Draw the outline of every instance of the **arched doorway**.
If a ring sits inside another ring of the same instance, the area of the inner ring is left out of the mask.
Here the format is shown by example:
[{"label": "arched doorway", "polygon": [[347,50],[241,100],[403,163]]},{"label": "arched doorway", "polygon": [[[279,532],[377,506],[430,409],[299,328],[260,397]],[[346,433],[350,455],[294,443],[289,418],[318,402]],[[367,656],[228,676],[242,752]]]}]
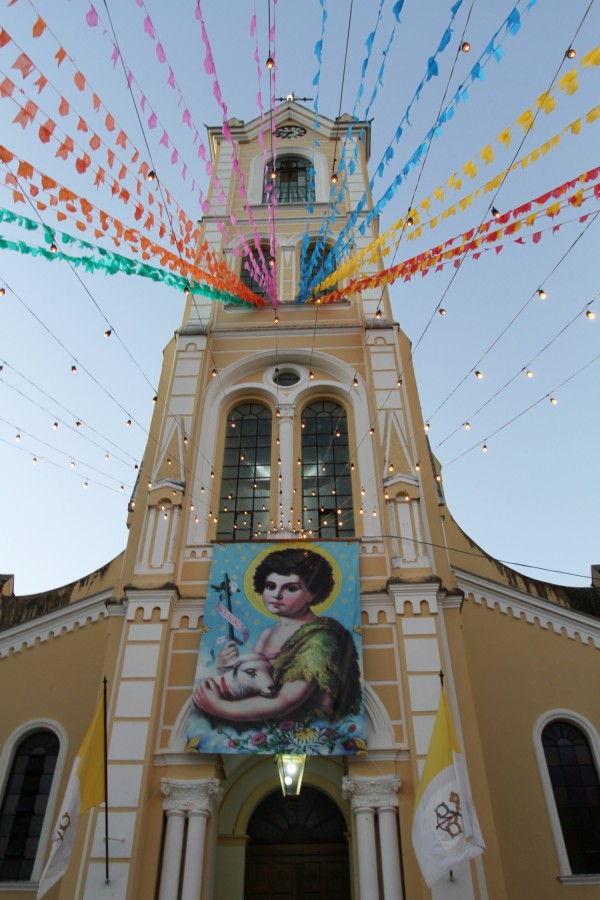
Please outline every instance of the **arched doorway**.
[{"label": "arched doorway", "polygon": [[345,820],[340,810],[328,796],[315,788],[303,787],[300,797],[292,800],[285,800],[280,791],[271,792],[257,807],[248,824],[249,843],[247,847],[244,898],[248,900],[307,900],[311,898],[322,900],[345,900],[350,896],[349,859]]}]

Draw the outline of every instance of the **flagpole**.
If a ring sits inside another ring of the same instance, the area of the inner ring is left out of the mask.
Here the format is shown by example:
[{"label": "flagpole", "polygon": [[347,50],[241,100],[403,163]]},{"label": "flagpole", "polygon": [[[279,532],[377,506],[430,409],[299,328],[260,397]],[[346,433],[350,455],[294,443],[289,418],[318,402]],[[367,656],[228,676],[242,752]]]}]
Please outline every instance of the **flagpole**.
[{"label": "flagpole", "polygon": [[107,679],[104,675],[103,682],[104,730],[104,780],[105,802],[105,882],[107,885],[110,881],[109,876],[109,853],[108,820],[108,776],[107,753]]}]

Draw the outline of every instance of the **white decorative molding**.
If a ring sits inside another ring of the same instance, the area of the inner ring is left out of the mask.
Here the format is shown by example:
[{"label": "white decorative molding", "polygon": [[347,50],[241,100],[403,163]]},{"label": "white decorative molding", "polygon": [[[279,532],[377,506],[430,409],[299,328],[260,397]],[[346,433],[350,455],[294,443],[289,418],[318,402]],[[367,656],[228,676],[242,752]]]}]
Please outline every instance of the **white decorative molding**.
[{"label": "white decorative molding", "polygon": [[381,776],[367,777],[345,776],[342,781],[342,797],[351,801],[352,810],[354,814],[364,809],[398,808],[398,795],[401,785],[401,780],[398,775],[392,776]]},{"label": "white decorative molding", "polygon": [[36,642],[46,642],[51,635],[57,639],[63,632],[68,633],[72,632],[75,626],[82,628],[89,622],[95,623],[101,618],[109,615],[106,604],[112,597],[112,590],[108,590],[92,597],[77,601],[62,608],[45,614],[28,622],[17,625],[7,630],[0,635],[0,658],[6,657],[10,652],[17,653],[24,649],[34,646]]},{"label": "white decorative molding", "polygon": [[396,611],[392,600],[387,592],[377,593],[361,594],[360,600],[361,612],[366,612],[369,625],[378,625],[379,613],[384,613],[386,624],[394,624],[396,617]]},{"label": "white decorative molding", "polygon": [[565,635],[571,639],[579,638],[585,645],[591,643],[600,650],[600,620],[579,612],[507,586],[500,586],[483,578],[456,569],[458,586],[468,600],[469,596],[478,605],[486,605],[488,609],[496,609],[504,614],[511,613],[515,619],[523,619],[530,624],[537,624],[544,630],[550,629],[557,635]]},{"label": "white decorative molding", "polygon": [[221,800],[223,793],[219,779],[207,779],[188,781],[181,781],[165,778],[161,780],[161,791],[164,797],[163,806],[164,812],[177,811],[199,813],[209,817],[213,810],[213,805]]},{"label": "white decorative molding", "polygon": [[438,603],[442,595],[437,581],[431,582],[401,583],[393,582],[388,585],[388,590],[395,604],[395,610],[398,615],[403,615],[406,604],[411,604],[413,615],[419,615],[421,611],[421,603],[426,601],[429,615],[438,615]]},{"label": "white decorative molding", "polygon": [[367,730],[367,744],[369,756],[373,750],[394,750],[397,746],[392,723],[385,707],[374,690],[369,685],[365,683],[364,694],[364,700]]},{"label": "white decorative molding", "polygon": [[127,621],[134,621],[138,610],[142,609],[144,621],[150,621],[154,609],[158,609],[160,621],[167,621],[176,604],[179,595],[176,588],[170,588],[165,590],[140,590],[132,589],[126,590],[128,604],[127,609]]}]

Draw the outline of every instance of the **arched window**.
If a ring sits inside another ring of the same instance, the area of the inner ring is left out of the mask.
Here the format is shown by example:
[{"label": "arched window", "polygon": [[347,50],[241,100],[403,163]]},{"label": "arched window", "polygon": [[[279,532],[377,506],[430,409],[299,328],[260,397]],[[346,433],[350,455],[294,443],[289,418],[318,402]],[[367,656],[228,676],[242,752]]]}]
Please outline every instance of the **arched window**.
[{"label": "arched window", "polygon": [[253,402],[239,405],[232,410],[227,421],[217,533],[217,540],[250,541],[256,533],[266,534],[269,527],[270,503],[272,412],[262,404]]},{"label": "arched window", "polygon": [[245,286],[259,296],[265,297],[266,295],[264,280],[259,278],[256,272],[262,273],[265,265],[264,261],[268,264],[270,257],[270,249],[268,245],[261,244],[262,260],[258,250],[254,248],[251,253],[251,257],[256,266],[252,265],[248,256],[242,258],[240,273],[240,279]]},{"label": "arched window", "polygon": [[304,409],[302,417],[302,470],[303,526],[309,536],[322,539],[355,536],[347,418],[344,409],[333,401],[323,400],[312,403]]},{"label": "arched window", "polygon": [[[309,244],[306,253],[301,261],[301,282],[307,285],[319,284],[327,275],[327,273],[333,271],[337,265],[333,255],[330,260],[332,266],[325,271],[324,262],[329,256],[332,247],[323,244],[322,240],[314,239]],[[337,283],[328,287],[327,290],[318,291],[310,290],[310,295],[315,297],[322,296],[336,289]]]},{"label": "arched window", "polygon": [[[310,179],[310,161],[300,156],[284,156],[277,158],[275,169],[276,176],[275,181],[275,190],[276,202],[280,204],[307,203],[315,201],[314,179]],[[263,191],[263,204],[267,199],[267,189],[266,182]]]},{"label": "arched window", "polygon": [[23,738],[16,747],[9,773],[0,810],[0,882],[13,881],[26,881],[31,879],[59,751],[59,739],[53,732],[48,730],[39,730]]},{"label": "arched window", "polygon": [[555,720],[547,724],[542,731],[541,740],[559,820],[571,871],[575,875],[600,873],[600,783],[590,744],[584,732],[569,721]]}]

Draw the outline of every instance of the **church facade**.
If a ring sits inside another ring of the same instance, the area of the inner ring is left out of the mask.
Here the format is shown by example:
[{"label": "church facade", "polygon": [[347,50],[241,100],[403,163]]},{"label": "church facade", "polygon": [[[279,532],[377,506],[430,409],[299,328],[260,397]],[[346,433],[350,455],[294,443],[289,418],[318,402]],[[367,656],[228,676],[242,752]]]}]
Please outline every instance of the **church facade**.
[{"label": "church facade", "polygon": [[[261,120],[228,122],[238,157],[219,127],[208,129],[214,169],[209,211],[201,223],[202,239],[254,291],[261,291],[237,233],[221,226],[233,212],[248,245],[253,246],[251,216],[265,243],[253,253],[274,262],[278,306],[245,307],[190,293],[181,327],[167,346],[147,448],[129,508],[129,539],[122,555],[73,585],[31,597],[15,596],[12,578],[3,575],[0,614],[0,896],[34,897],[73,760],[96,706],[104,675],[108,681],[109,880],[106,884],[104,809],[92,809],[80,821],[70,868],[48,895],[50,899],[248,900],[261,897],[373,900],[511,900],[597,897],[600,883],[600,711],[599,703],[600,586],[565,588],[526,578],[486,555],[458,528],[445,504],[442,472],[428,445],[407,338],[394,320],[386,290],[369,290],[348,300],[295,303],[310,205],[319,224],[330,202],[331,178],[349,119],[319,118],[319,147],[313,150],[314,114],[291,99],[277,109],[277,157],[265,160],[259,140]],[[213,625],[206,614],[215,548],[224,544],[279,549],[303,544],[351,543],[358,559],[362,686],[367,752],[308,754],[299,800],[284,802],[273,753],[190,752],[188,732],[199,647]],[[440,698],[440,671],[465,759],[486,850],[428,890],[410,844],[413,809]],[[355,159],[330,243],[367,188],[370,124],[357,121],[346,154]],[[277,195],[277,245],[270,244],[265,179]],[[378,236],[376,219],[354,237],[357,253]],[[241,201],[238,186],[243,176],[248,200]],[[376,252],[369,271],[383,268]]]}]

